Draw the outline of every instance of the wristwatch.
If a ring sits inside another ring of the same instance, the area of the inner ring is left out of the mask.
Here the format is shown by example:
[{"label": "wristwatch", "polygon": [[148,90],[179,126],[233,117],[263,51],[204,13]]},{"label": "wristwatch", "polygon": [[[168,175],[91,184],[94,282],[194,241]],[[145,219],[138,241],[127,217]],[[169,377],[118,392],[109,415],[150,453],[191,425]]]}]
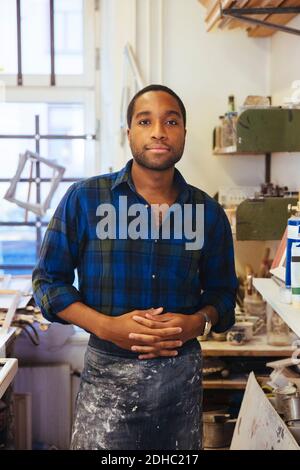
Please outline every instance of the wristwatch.
[{"label": "wristwatch", "polygon": [[202,335],[203,336],[207,336],[209,333],[212,327],[212,323],[210,317],[204,312],[202,312],[203,315],[205,319],[205,324],[204,329]]}]

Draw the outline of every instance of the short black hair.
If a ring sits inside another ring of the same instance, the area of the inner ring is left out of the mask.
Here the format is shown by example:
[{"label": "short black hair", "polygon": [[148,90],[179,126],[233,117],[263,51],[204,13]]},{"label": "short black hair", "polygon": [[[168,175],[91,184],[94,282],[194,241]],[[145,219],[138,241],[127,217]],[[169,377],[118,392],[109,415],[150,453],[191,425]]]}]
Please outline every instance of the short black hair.
[{"label": "short black hair", "polygon": [[150,85],[145,87],[137,92],[132,99],[129,104],[127,110],[127,120],[128,128],[132,127],[131,126],[131,123],[134,111],[135,101],[136,103],[137,98],[146,93],[152,91],[160,91],[168,93],[176,99],[180,108],[181,113],[183,118],[184,126],[186,126],[186,110],[184,105],[182,101],[176,93],[171,89],[163,85],[156,84],[152,84]]}]

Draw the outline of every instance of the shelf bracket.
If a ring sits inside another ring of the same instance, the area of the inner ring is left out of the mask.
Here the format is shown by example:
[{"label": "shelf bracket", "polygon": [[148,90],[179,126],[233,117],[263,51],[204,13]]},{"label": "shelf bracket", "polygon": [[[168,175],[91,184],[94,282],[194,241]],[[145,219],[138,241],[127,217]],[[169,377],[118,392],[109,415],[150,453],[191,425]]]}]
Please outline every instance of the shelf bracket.
[{"label": "shelf bracket", "polygon": [[300,14],[300,7],[278,7],[274,8],[270,7],[246,8],[227,8],[223,9],[220,5],[221,17],[231,17],[247,23],[261,26],[267,28],[273,29],[292,34],[296,35],[300,35],[300,29],[292,28],[265,21],[250,17],[244,15],[252,15],[263,14],[267,15],[278,14]]},{"label": "shelf bracket", "polygon": [[266,153],[265,156],[265,182],[266,184],[271,183],[271,153]]}]

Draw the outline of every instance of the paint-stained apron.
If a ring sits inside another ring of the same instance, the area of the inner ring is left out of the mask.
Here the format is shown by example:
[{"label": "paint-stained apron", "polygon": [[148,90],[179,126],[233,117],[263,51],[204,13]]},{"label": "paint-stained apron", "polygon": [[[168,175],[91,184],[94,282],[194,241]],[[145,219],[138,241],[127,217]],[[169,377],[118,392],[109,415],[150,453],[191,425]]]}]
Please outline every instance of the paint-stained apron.
[{"label": "paint-stained apron", "polygon": [[143,360],[120,357],[103,352],[88,346],[79,390],[76,401],[76,409],[71,441],[71,449],[116,450],[195,450],[202,449],[202,358],[199,344],[194,344],[189,348],[181,351],[181,355],[176,357],[163,357],[147,360]]}]

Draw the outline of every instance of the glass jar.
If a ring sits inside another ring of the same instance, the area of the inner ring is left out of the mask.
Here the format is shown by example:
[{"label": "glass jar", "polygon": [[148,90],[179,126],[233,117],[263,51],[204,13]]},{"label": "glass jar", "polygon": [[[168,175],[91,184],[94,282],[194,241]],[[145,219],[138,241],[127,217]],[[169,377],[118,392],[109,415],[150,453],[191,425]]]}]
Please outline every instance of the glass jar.
[{"label": "glass jar", "polygon": [[229,147],[235,145],[236,145],[236,137],[237,117],[237,113],[233,112],[229,113],[230,112],[226,113],[222,123],[223,124],[222,133],[222,147]]},{"label": "glass jar", "polygon": [[270,305],[267,305],[267,343],[271,345],[277,346],[281,346],[290,345],[291,341],[289,327],[279,315],[274,311]]}]

